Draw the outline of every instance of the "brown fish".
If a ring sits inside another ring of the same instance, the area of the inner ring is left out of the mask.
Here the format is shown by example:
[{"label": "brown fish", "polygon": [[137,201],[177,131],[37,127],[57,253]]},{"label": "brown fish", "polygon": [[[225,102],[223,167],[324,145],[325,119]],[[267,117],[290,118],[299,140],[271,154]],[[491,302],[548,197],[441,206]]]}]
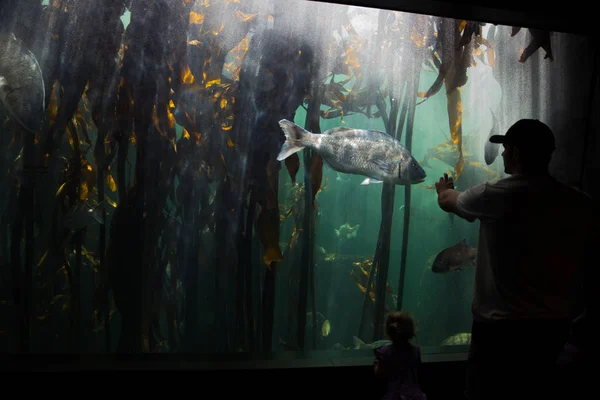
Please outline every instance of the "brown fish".
[{"label": "brown fish", "polygon": [[442,250],[436,257],[432,265],[432,272],[437,273],[445,273],[453,271],[460,271],[467,266],[474,266],[475,264],[477,249],[468,246],[465,239],[463,239],[455,245]]}]

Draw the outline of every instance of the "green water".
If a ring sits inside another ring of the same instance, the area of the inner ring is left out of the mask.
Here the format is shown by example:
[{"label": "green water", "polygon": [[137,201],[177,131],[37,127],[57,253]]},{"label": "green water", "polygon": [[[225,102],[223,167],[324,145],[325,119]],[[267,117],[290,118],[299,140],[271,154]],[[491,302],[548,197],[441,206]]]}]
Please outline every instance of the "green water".
[{"label": "green water", "polygon": [[[468,269],[455,273],[436,275],[431,272],[431,263],[438,252],[464,238],[471,246],[476,247],[478,235],[478,222],[470,223],[457,217],[452,219],[438,207],[435,190],[418,187],[431,185],[452,167],[438,160],[432,160],[430,168],[425,168],[427,175],[426,182],[412,187],[409,236],[403,303],[403,309],[413,314],[417,320],[418,330],[416,342],[426,347],[439,346],[440,342],[453,334],[470,331],[471,318],[470,309],[474,270]],[[360,185],[364,177],[337,173],[324,165],[323,182],[328,187],[317,195],[319,213],[316,231],[317,246],[322,246],[327,252],[354,256],[358,259],[372,258],[376,248],[381,218],[381,202],[382,184]],[[319,341],[318,348],[327,348],[338,343],[349,345],[358,331],[364,295],[350,274],[353,268],[352,262],[325,262],[316,263],[317,307],[332,323],[332,333]],[[428,149],[448,140],[449,134],[445,97],[441,95],[431,98],[417,107],[415,115],[412,154],[421,161]],[[404,187],[396,186],[392,231],[388,281],[396,294],[398,291],[404,215]],[[480,107],[498,101],[499,97],[497,82],[493,81],[489,87],[476,87],[468,82],[462,89],[463,103]],[[382,120],[356,115],[321,121],[321,131],[339,126],[386,131]],[[477,118],[466,109],[463,124],[463,138],[483,132],[486,137],[491,125]],[[345,223],[353,226],[360,224],[357,237],[340,242],[334,231]],[[420,90],[426,90],[435,80],[435,74],[423,72],[420,78]],[[282,198],[291,181],[285,170],[281,170],[280,181]],[[305,122],[306,113],[301,107],[296,115],[295,122],[301,125]],[[490,167],[501,174],[501,158]],[[489,68],[478,68],[474,74],[490,74]],[[290,233],[283,224],[281,241]],[[472,156],[474,160],[483,161],[482,147],[481,153]],[[303,182],[303,166],[297,177],[297,182]],[[390,305],[395,305],[392,298],[388,298]],[[465,172],[475,175],[468,167]]]},{"label": "green water", "polygon": [[[0,192],[2,208],[0,342],[2,351],[15,352],[24,345],[22,332],[30,332],[25,351],[93,353],[115,352],[122,347],[137,351],[173,353],[279,353],[298,349],[364,355],[371,354],[355,347],[356,335],[367,344],[386,337],[373,337],[373,314],[365,314],[365,333],[359,329],[365,296],[355,278],[362,273],[358,265],[374,257],[380,229],[382,184],[360,185],[365,177],[338,173],[324,165],[321,190],[316,196],[314,243],[314,305],[311,291],[304,297],[299,296],[299,275],[302,265],[301,251],[303,232],[294,232],[294,217],[302,217],[302,212],[283,218],[295,201],[304,208],[304,199],[296,193],[304,184],[303,151],[294,188],[284,162],[278,172],[279,243],[285,259],[275,265],[273,304],[266,295],[269,270],[263,261],[258,229],[253,230],[251,273],[242,279],[244,253],[239,246],[247,210],[241,202],[226,206],[218,191],[247,179],[253,165],[236,170],[235,164],[247,159],[248,143],[243,143],[246,126],[265,114],[262,102],[283,103],[268,98],[302,73],[301,66],[275,59],[288,69],[281,80],[270,81],[277,71],[271,64],[239,85],[256,93],[238,92],[215,103],[225,110],[234,102],[244,102],[244,123],[231,130],[220,130],[225,117],[196,132],[184,128],[178,113],[169,143],[152,121],[147,133],[150,140],[144,156],[150,161],[140,173],[147,178],[146,195],[153,199],[165,197],[164,207],[159,210],[157,201],[141,208],[142,220],[155,229],[134,231],[133,217],[117,224],[116,212],[128,213],[122,192],[107,178],[100,183],[111,205],[107,204],[104,229],[93,220],[81,235],[81,241],[52,224],[80,200],[69,197],[70,204],[62,204],[57,193],[66,179],[60,161],[47,179],[36,182],[32,258],[26,266],[26,229],[14,236],[18,195],[25,189],[18,183],[17,155],[23,145],[20,126],[2,108]],[[388,281],[394,296],[386,295],[387,311],[396,309],[397,293],[402,292],[402,308],[417,319],[417,341],[427,354],[455,351],[451,345],[440,350],[440,343],[451,335],[470,331],[474,269],[435,275],[430,266],[437,253],[463,239],[476,248],[479,225],[449,216],[438,207],[435,189],[431,187],[446,171],[453,171],[455,164],[429,158],[431,150],[451,139],[445,86],[440,92],[415,107],[411,152],[428,173],[425,182],[411,186],[411,208],[405,204],[405,186],[395,186]],[[155,97],[139,96],[129,112],[107,113],[107,135],[123,134],[113,127],[124,120],[126,134],[145,135],[131,124],[137,111],[147,123],[154,114],[137,107],[147,99],[155,109],[165,109],[170,100],[179,107],[181,88],[172,83],[184,74],[168,70],[176,60],[191,64],[196,81],[194,106],[218,95],[206,90],[205,66],[218,59],[219,52],[205,53],[198,51],[221,41],[228,46],[221,78],[235,76],[226,68],[235,59],[234,48],[245,36],[236,34],[245,29],[242,22],[256,18],[255,35],[278,19],[273,2],[220,2],[173,2],[184,16],[148,25],[136,16],[142,9],[128,9],[113,22],[129,32],[139,24],[157,38],[169,38],[160,44],[171,57],[154,62],[147,48],[127,76],[118,62],[118,70],[131,85],[133,96],[158,82]],[[531,90],[518,79],[531,75],[530,66],[516,65],[515,54],[528,42],[524,32],[499,50],[495,68],[478,61],[467,69],[468,81],[461,87],[462,133],[465,167],[457,181],[458,189],[503,176],[502,158],[487,167],[483,160],[483,146],[492,127],[490,108],[499,116],[501,131],[524,110],[536,108],[546,112],[546,100],[533,104]],[[70,72],[86,70],[80,64],[60,64],[48,49],[53,40],[68,40],[65,36],[47,37],[43,32],[29,42],[45,76],[69,88],[77,75],[52,73],[50,66]],[[91,116],[89,96],[76,102],[82,117],[75,126],[79,136],[89,136],[90,148],[81,171],[99,171],[94,154],[99,131]],[[342,29],[341,15],[350,8],[323,4],[316,14],[316,2],[286,2],[301,15],[319,14],[319,29]],[[377,27],[379,10],[373,10],[352,22],[367,40],[361,60],[364,77],[383,69],[367,62],[375,57],[373,26]],[[104,173],[116,181],[121,173],[128,190],[135,183],[138,139],[129,139],[126,162],[119,164],[116,156]],[[355,113],[336,118],[318,120],[321,132],[338,126],[385,131],[384,120]],[[316,27],[303,25],[309,17],[286,20],[289,37],[314,43],[335,43],[333,31],[315,40]],[[199,228],[201,195],[211,192],[202,208],[223,216],[225,236]],[[15,268],[32,271],[30,279],[23,273],[21,284],[31,286],[28,311],[20,310],[15,299]],[[266,119],[293,118],[302,127],[306,124],[308,97],[298,107],[281,116],[273,103]],[[308,313],[320,313],[316,332],[312,326],[312,317],[306,316],[305,343],[296,343],[298,310],[303,303]],[[75,154],[64,128],[53,153],[56,160],[69,160]],[[110,79],[99,84],[91,78],[88,88],[104,87],[104,101],[119,88],[121,76],[104,71]],[[410,215],[404,286],[399,287],[405,215]],[[427,71],[424,64],[418,75],[417,92],[426,92],[437,78],[437,71]],[[198,33],[200,23],[191,24],[181,37],[174,28],[183,21],[201,20],[223,30]],[[64,91],[46,81],[46,91],[59,94],[58,99],[47,98],[45,116],[54,114]],[[207,164],[217,169],[221,155],[233,177],[223,174],[206,184]],[[501,106],[506,88],[520,93],[517,109]],[[407,76],[409,70],[399,62],[382,72],[389,79]],[[40,155],[50,128],[46,120],[32,146]],[[344,225],[359,226],[352,238],[339,238],[335,231]],[[96,180],[93,189],[85,198],[91,208],[100,200]],[[111,262],[111,290],[103,294],[99,290]],[[175,53],[175,39],[188,41],[186,58]],[[109,300],[110,325],[98,317],[106,311],[100,305],[104,295]],[[96,37],[85,25],[76,25],[84,41]],[[537,59],[537,74],[545,80],[549,75],[546,64]],[[322,64],[326,70],[335,64],[324,46]],[[258,61],[273,55],[269,45],[258,50]],[[135,243],[137,237],[151,238],[141,253]],[[163,222],[161,215],[177,215],[183,208],[185,215]],[[30,322],[29,330],[19,326],[23,314]],[[290,39],[288,57],[295,57],[295,43]],[[181,171],[197,167],[193,180]],[[395,13],[393,18],[410,20],[409,14]],[[241,256],[228,265],[229,256],[238,251]],[[391,111],[390,97],[385,95],[386,113]],[[499,33],[506,36],[510,28],[497,26]],[[325,73],[319,85],[330,81],[330,73]],[[106,237],[105,248],[99,250],[102,233]],[[266,323],[272,304],[273,324]],[[382,51],[389,60],[400,56]],[[219,7],[220,13],[210,14],[210,7]],[[198,132],[204,139],[191,144]],[[406,50],[404,62],[415,56]],[[242,7],[237,14],[225,7]],[[118,59],[118,52],[101,57]],[[119,147],[104,149],[116,155]],[[213,119],[209,112],[197,118]],[[235,217],[241,206],[243,219]],[[66,240],[58,248],[55,239]],[[351,90],[354,79],[343,88]],[[279,131],[265,133],[277,138]],[[489,24],[482,29],[486,37]]]}]

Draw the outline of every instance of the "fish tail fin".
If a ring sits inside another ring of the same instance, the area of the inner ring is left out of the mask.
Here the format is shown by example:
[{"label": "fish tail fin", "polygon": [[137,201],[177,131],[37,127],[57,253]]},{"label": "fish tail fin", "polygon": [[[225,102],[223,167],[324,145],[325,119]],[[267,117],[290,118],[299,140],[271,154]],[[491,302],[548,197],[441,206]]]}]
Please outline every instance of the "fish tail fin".
[{"label": "fish tail fin", "polygon": [[313,142],[312,133],[288,120],[282,119],[279,124],[283,131],[286,139],[277,157],[278,162],[279,161],[283,160],[295,153],[302,150],[309,144]]},{"label": "fish tail fin", "polygon": [[360,349],[365,347],[365,342],[361,340],[361,339],[355,336],[353,336],[353,344],[355,349]]},{"label": "fish tail fin", "polygon": [[104,223],[103,216],[103,214],[105,203],[104,199],[103,201],[99,202],[97,205],[91,212],[92,217],[99,223],[102,224]]}]

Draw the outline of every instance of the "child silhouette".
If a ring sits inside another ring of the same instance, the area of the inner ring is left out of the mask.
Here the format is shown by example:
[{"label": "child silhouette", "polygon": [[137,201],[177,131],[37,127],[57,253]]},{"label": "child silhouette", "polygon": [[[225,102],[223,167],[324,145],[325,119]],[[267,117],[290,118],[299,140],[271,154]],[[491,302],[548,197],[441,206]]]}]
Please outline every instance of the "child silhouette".
[{"label": "child silhouette", "polygon": [[418,369],[421,363],[421,356],[419,346],[411,344],[410,340],[415,337],[415,321],[407,312],[395,311],[389,314],[386,321],[386,334],[393,343],[380,347],[375,350],[374,372],[376,376],[385,379],[387,383],[387,388],[382,400],[426,400],[426,395],[421,390],[418,380]]}]

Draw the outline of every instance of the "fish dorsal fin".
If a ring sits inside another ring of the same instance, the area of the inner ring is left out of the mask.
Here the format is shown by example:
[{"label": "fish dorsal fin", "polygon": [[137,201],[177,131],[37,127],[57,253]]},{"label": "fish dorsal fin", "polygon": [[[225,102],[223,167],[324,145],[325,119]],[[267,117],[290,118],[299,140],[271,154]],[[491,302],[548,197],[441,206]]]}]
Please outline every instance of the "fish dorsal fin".
[{"label": "fish dorsal fin", "polygon": [[329,129],[321,134],[328,135],[339,133],[342,133],[348,131],[355,130],[352,128],[340,126],[338,127],[337,127]]}]

